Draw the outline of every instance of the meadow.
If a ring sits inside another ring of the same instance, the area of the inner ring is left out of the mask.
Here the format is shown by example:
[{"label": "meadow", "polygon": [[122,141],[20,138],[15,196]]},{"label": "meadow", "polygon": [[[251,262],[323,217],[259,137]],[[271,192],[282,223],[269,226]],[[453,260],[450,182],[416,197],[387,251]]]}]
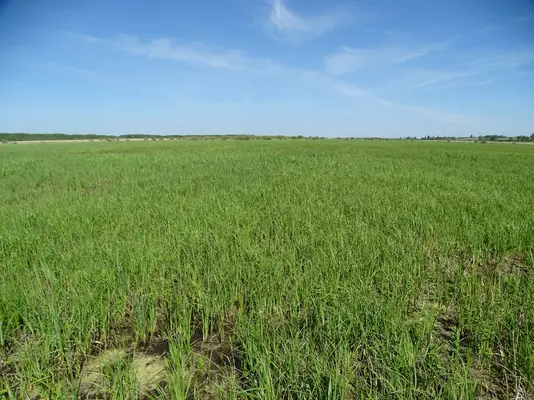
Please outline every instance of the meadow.
[{"label": "meadow", "polygon": [[144,398],[197,399],[534,399],[534,146],[501,144],[352,140],[179,141],[0,145],[0,399]]}]

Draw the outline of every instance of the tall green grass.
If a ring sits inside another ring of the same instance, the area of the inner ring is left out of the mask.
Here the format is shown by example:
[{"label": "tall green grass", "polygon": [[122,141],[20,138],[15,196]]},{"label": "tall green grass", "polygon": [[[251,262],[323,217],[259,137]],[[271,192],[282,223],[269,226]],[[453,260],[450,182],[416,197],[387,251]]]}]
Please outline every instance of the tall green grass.
[{"label": "tall green grass", "polygon": [[141,393],[139,380],[127,364],[120,362],[102,367],[110,398],[371,399],[375,398],[422,399],[516,398],[534,396],[534,146],[451,143],[304,140],[300,141],[203,141],[12,145],[0,146],[0,394],[10,398],[73,398],[80,395],[80,378],[88,361],[112,348],[142,353],[155,343],[166,342],[165,377],[151,393]]}]

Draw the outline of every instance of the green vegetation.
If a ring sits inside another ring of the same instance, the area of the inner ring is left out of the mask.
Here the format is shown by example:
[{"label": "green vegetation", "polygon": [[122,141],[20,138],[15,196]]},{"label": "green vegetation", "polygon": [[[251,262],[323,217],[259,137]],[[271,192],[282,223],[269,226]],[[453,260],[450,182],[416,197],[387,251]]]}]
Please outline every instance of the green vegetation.
[{"label": "green vegetation", "polygon": [[0,141],[31,141],[54,140],[86,140],[109,139],[116,139],[116,136],[107,135],[103,135],[87,134],[89,135],[75,134],[71,135],[67,134],[39,134],[17,133],[0,133]]},{"label": "green vegetation", "polygon": [[[128,134],[116,136],[110,135],[80,134],[39,134],[17,133],[0,133],[0,142],[5,143],[13,142],[34,141],[79,140],[98,140],[115,141],[129,139],[159,140],[166,139],[206,140],[249,140],[256,139],[260,140],[287,139],[305,139],[302,135],[297,136],[269,135],[260,136],[241,134],[243,135],[234,135],[230,134],[226,135],[159,135],[137,134]],[[322,139],[317,136],[310,139]]]},{"label": "green vegetation", "polygon": [[472,134],[470,137],[438,136],[425,136],[420,140],[429,140],[468,141],[503,142],[534,142],[534,133],[530,136],[517,136],[491,135],[486,135],[475,137]]},{"label": "green vegetation", "polygon": [[18,399],[91,397],[112,398],[369,399],[378,398],[415,399],[531,398],[534,394],[534,146],[482,146],[475,143],[300,140],[296,141],[156,141],[0,146],[0,397]]},{"label": "green vegetation", "polygon": [[[136,134],[129,134],[116,136],[110,135],[78,134],[38,134],[16,133],[0,133],[0,143],[32,141],[49,141],[62,140],[115,141],[131,139],[156,140],[170,139],[171,140],[179,139],[188,140],[263,140],[304,139],[312,139],[316,140],[325,138],[319,137],[305,137],[302,135],[294,136],[272,135],[249,135],[245,134],[237,135],[230,134],[222,135],[160,135]],[[468,137],[442,136],[424,136],[419,140],[460,141],[521,142],[534,142],[534,133],[530,136],[518,136],[514,137],[499,135],[490,135],[480,136],[476,138],[472,135]],[[358,139],[360,140],[364,138],[349,137],[337,138],[343,140]],[[384,140],[386,139],[370,137],[364,140]],[[406,137],[405,140],[417,140],[417,137]]]}]

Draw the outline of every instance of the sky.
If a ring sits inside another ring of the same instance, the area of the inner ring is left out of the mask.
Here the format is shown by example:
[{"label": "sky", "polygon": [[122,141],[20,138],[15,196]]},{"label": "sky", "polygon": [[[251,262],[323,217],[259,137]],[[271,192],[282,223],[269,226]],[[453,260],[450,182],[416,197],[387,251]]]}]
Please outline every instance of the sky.
[{"label": "sky", "polygon": [[434,135],[476,136],[485,134],[530,135],[534,130],[534,0],[151,0],[0,0],[0,132],[124,134],[138,133],[173,134],[271,134],[338,137],[353,136],[400,137]]}]

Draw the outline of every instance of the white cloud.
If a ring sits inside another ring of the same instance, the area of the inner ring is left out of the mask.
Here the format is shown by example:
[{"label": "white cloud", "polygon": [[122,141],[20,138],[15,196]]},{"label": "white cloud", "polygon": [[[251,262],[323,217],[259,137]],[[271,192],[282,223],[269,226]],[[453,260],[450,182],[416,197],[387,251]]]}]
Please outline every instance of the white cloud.
[{"label": "white cloud", "polygon": [[271,0],[269,17],[267,26],[271,34],[276,38],[283,41],[287,41],[295,43],[299,43],[323,34],[340,26],[347,22],[351,14],[346,11],[331,11],[320,14],[312,15],[299,15],[294,11],[287,7],[284,0]]},{"label": "white cloud", "polygon": [[405,72],[394,78],[392,83],[388,85],[387,89],[395,91],[402,90],[410,90],[445,84],[443,83],[459,80],[471,76],[471,71],[457,71],[437,70],[418,68],[414,68]]},{"label": "white cloud", "polygon": [[300,17],[296,15],[290,10],[284,4],[283,0],[272,0],[272,6],[270,16],[270,21],[280,30],[307,30],[311,29],[309,25]]},{"label": "white cloud", "polygon": [[135,36],[127,35],[120,35],[106,42],[122,51],[154,59],[167,60],[191,64],[199,66],[221,69],[240,70],[263,74],[265,73],[274,74],[283,72],[284,68],[269,58],[264,59],[247,57],[242,51],[236,50],[217,50],[200,43],[181,43],[171,38],[159,38],[144,42]]},{"label": "white cloud", "polygon": [[341,52],[327,56],[324,60],[326,72],[331,75],[343,75],[355,72],[367,68],[377,61],[377,58],[383,58],[383,54],[379,54],[375,51],[369,50],[356,50],[348,47],[344,47]]},{"label": "white cloud", "polygon": [[462,116],[448,114],[424,108],[408,106],[392,102],[379,96],[364,88],[334,78],[320,71],[286,66],[268,58],[252,58],[245,55],[241,50],[216,50],[205,45],[197,43],[180,43],[173,39],[167,38],[161,38],[148,41],[141,41],[138,37],[129,35],[120,35],[111,39],[103,39],[93,38],[89,40],[81,40],[88,45],[107,45],[127,53],[152,59],[167,60],[216,69],[232,70],[262,75],[266,75],[294,80],[299,79],[314,85],[350,98],[355,98],[365,100],[377,104],[413,112],[440,120],[445,120],[449,122],[463,120]]},{"label": "white cloud", "polygon": [[510,51],[498,53],[493,52],[488,54],[482,54],[476,57],[474,61],[470,65],[473,70],[482,72],[489,71],[515,70],[532,63],[534,63],[534,48],[522,50]]},{"label": "white cloud", "polygon": [[[534,63],[534,49],[530,48],[497,52],[475,51],[468,53],[462,48],[456,48],[451,45],[463,37],[456,36],[446,41],[413,46],[401,45],[380,46],[372,48],[353,48],[345,46],[339,52],[323,57],[325,74],[337,77],[354,74],[361,77],[380,76],[385,85],[379,88],[381,92],[388,91],[398,91],[442,87],[446,85],[480,87],[499,79],[501,75],[518,73],[527,65]],[[423,59],[432,53],[439,53],[444,68],[428,68],[428,63]]]},{"label": "white cloud", "polygon": [[346,46],[342,48],[340,52],[332,54],[324,58],[325,69],[328,74],[333,75],[344,75],[354,73],[368,68],[385,67],[395,64],[400,64],[407,63],[426,56],[430,53],[446,49],[452,41],[442,42],[417,46],[412,48],[408,46],[394,46],[360,49],[356,49]]},{"label": "white cloud", "polygon": [[241,53],[237,51],[231,51],[217,52],[206,48],[198,44],[194,45],[188,44],[186,45],[178,43],[174,40],[169,38],[160,38],[145,42],[140,41],[137,37],[133,36],[121,35],[114,39],[114,45],[123,51],[156,59],[162,59],[196,64],[209,67],[228,69],[242,69],[246,61]]},{"label": "white cloud", "polygon": [[392,61],[395,63],[402,63],[417,59],[425,56],[430,53],[438,51],[446,50],[457,38],[454,38],[447,41],[443,42],[434,43],[420,46],[414,50],[408,50],[404,52],[397,57]]},{"label": "white cloud", "polygon": [[329,79],[330,87],[335,89],[347,97],[364,99],[377,104],[410,112],[431,118],[439,121],[455,123],[462,122],[467,122],[468,120],[465,116],[457,114],[445,112],[425,107],[419,107],[396,103],[388,100],[376,95],[369,91],[352,85],[348,83]]},{"label": "white cloud", "polygon": [[510,73],[514,73],[523,67],[534,62],[534,51],[524,51],[506,52],[500,53],[482,54],[474,57],[472,61],[461,63],[455,67],[447,70],[417,68],[413,68],[403,73],[387,86],[387,90],[409,90],[447,85],[476,86],[483,86],[489,84],[504,74]]}]

